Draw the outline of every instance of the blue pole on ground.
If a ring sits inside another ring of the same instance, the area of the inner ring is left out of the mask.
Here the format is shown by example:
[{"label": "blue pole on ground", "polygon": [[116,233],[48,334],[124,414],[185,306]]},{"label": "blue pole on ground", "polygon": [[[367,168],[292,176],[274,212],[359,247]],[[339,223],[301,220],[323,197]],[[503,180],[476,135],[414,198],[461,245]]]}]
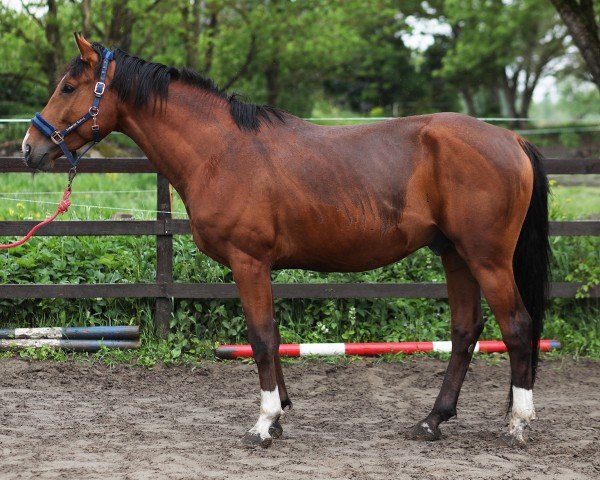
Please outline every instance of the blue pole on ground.
[{"label": "blue pole on ground", "polygon": [[54,348],[58,348],[78,352],[95,352],[100,350],[104,346],[108,348],[133,349],[140,347],[140,340],[75,340],[53,339],[2,339],[0,342],[0,350],[19,350],[27,348],[41,348],[45,346]]},{"label": "blue pole on ground", "polygon": [[94,326],[90,327],[60,327],[28,328],[0,329],[0,339],[40,339],[44,338],[48,339],[93,340],[103,339],[108,340],[135,340],[139,338],[139,326]]}]

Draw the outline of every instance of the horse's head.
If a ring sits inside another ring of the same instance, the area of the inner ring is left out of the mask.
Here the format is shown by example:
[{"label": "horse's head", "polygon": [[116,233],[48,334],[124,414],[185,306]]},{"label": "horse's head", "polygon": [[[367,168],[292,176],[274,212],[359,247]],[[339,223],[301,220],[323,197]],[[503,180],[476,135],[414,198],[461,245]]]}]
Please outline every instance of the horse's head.
[{"label": "horse's head", "polygon": [[[110,62],[113,54],[97,44],[92,45],[81,35],[75,33],[75,39],[81,55],[72,61],[41,114],[36,114],[25,136],[22,146],[25,162],[29,167],[42,170],[50,170],[54,160],[64,153],[73,163],[74,155],[68,155],[92,140],[96,142],[114,130],[117,122],[118,96],[107,87],[114,73],[114,62]],[[106,71],[103,78],[103,66]]]}]

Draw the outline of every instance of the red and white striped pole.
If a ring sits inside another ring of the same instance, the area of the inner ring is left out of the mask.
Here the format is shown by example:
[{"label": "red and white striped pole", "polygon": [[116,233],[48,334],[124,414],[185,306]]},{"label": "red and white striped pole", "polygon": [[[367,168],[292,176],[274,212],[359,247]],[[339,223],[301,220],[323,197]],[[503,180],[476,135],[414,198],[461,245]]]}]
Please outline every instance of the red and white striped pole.
[{"label": "red and white striped pole", "polygon": [[[429,342],[394,342],[372,343],[325,343],[303,344],[281,344],[279,350],[280,356],[295,357],[311,355],[345,355],[368,356],[399,353],[410,354],[417,352],[451,352],[452,346],[450,341],[433,341]],[[217,348],[215,352],[216,356],[223,359],[248,358],[253,356],[251,346],[247,345],[223,345]],[[501,341],[478,341],[475,347],[475,352],[492,353],[499,353],[507,351],[505,344]],[[548,351],[561,348],[560,342],[556,340],[540,340],[540,351]]]}]

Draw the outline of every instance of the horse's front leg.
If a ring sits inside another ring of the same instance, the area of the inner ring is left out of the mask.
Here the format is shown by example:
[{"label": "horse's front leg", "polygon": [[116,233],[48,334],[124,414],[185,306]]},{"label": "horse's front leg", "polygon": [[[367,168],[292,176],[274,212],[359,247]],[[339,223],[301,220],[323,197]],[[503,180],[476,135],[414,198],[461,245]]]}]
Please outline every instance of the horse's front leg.
[{"label": "horse's front leg", "polygon": [[[281,340],[279,329],[277,322],[274,320],[273,324],[276,348],[274,354],[274,360],[277,384],[281,403],[282,414],[287,410],[291,410],[293,405],[289,397],[285,384],[279,352],[279,347]],[[272,426],[269,432],[270,432],[273,438],[278,438],[283,434],[283,430],[278,420]],[[274,304],[273,306],[273,311],[275,311]]]},{"label": "horse's front leg", "polygon": [[272,432],[278,437],[281,433],[281,428],[278,421],[282,411],[282,406],[278,387],[275,355],[279,347],[278,337],[275,336],[273,302],[270,278],[270,267],[264,263],[243,254],[231,262],[231,267],[245,313],[248,330],[248,337],[258,369],[261,392],[261,402],[259,418],[256,423],[243,437],[243,441],[246,445],[268,447],[272,442]]}]

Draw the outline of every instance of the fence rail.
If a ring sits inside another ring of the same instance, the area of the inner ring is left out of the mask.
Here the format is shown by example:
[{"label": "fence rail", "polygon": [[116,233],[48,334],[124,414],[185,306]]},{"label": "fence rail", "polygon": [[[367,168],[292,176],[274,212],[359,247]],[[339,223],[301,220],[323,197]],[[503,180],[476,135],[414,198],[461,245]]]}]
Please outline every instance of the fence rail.
[{"label": "fence rail", "polygon": [[[55,222],[40,229],[38,236],[72,236],[143,235],[155,236],[157,253],[156,282],[145,284],[14,284],[0,285],[0,299],[19,298],[155,298],[155,323],[157,335],[162,336],[167,334],[172,310],[171,298],[203,299],[222,298],[236,298],[238,294],[234,284],[190,284],[173,282],[173,235],[189,235],[191,231],[188,220],[171,219],[171,200],[168,181],[156,171],[146,158],[84,159],[78,168],[79,173],[149,173],[157,175],[157,220],[137,221],[65,221]],[[281,298],[447,298],[447,292],[445,283],[350,283],[338,284],[316,283],[312,284],[273,284],[274,296]],[[548,159],[544,162],[548,174],[600,174],[600,159]],[[551,236],[600,236],[600,221],[561,221],[551,223]],[[36,222],[27,221],[0,221],[0,236],[24,235]],[[557,282],[551,284],[550,296],[566,298],[574,297],[581,284]],[[0,157],[0,173],[15,172],[30,172],[21,159],[13,157]],[[70,166],[65,159],[58,159],[54,172],[67,172]],[[600,287],[594,287],[588,292],[591,297],[600,298]]]},{"label": "fence rail", "polygon": [[[91,221],[61,221],[52,223],[44,227],[35,235],[39,236],[106,236],[148,235],[152,236],[163,235],[191,235],[191,228],[188,219],[164,219],[162,220],[124,220],[113,221],[109,220]],[[550,225],[550,234],[554,236],[594,236],[600,234],[600,221],[552,221]],[[24,235],[39,221],[0,221],[0,235]]]}]

